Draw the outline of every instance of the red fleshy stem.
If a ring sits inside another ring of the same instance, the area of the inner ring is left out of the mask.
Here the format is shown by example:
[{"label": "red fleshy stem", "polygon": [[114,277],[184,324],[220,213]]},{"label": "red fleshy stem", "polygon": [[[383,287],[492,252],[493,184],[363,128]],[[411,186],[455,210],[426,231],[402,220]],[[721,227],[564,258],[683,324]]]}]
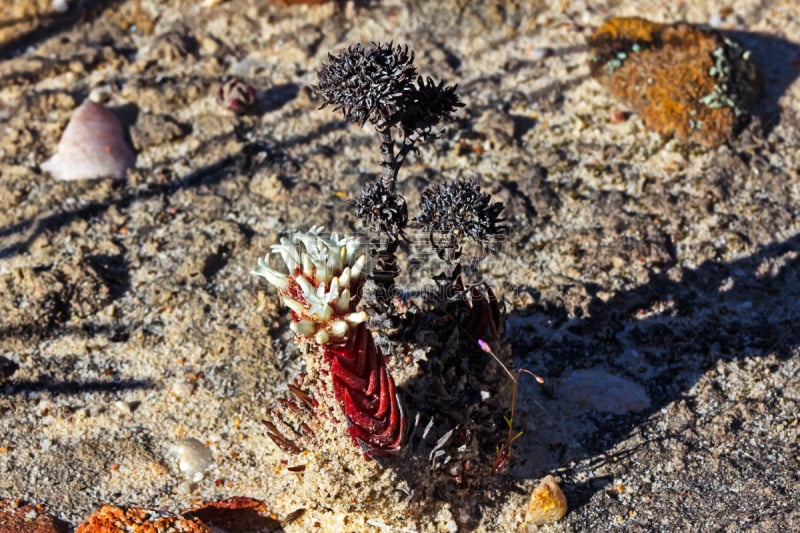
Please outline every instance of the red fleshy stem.
[{"label": "red fleshy stem", "polygon": [[349,432],[355,443],[365,449],[368,456],[397,451],[402,444],[406,420],[396,391],[394,382],[387,369],[382,355],[365,323],[361,323],[352,330],[346,341],[337,344],[331,343],[324,346],[325,359],[330,365],[335,397],[342,406],[349,423]]}]

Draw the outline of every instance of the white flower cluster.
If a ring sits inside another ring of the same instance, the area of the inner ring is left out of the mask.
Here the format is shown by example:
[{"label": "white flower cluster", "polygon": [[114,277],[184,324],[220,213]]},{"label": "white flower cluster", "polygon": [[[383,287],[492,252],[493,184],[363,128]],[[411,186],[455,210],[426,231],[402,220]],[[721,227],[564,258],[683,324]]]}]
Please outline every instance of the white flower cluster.
[{"label": "white flower cluster", "polygon": [[[304,233],[296,233],[290,239],[282,238],[280,244],[272,245],[270,253],[258,261],[258,266],[250,273],[263,277],[278,289],[284,303],[292,312],[293,321],[289,327],[298,335],[312,339],[319,344],[324,344],[332,340],[346,337],[352,327],[366,320],[366,313],[354,311],[353,293],[361,286],[362,279],[366,276],[367,256],[359,253],[359,242],[357,238],[344,236],[340,239],[336,232],[326,238],[320,235],[322,228],[317,226]],[[269,266],[269,259],[272,254],[279,254],[289,273],[281,272]]]}]

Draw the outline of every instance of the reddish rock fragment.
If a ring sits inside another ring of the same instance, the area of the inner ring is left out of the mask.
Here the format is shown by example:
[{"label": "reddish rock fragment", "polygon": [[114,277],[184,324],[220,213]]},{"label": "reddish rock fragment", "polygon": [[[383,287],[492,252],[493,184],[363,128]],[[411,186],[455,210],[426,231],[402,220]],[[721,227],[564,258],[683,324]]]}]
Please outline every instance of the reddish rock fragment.
[{"label": "reddish rock fragment", "polygon": [[281,530],[281,525],[279,521],[271,517],[263,501],[247,497],[234,497],[223,500],[207,503],[184,513],[184,517],[197,519],[210,527],[230,533],[268,532]]},{"label": "reddish rock fragment", "polygon": [[211,529],[205,525],[198,519],[193,517],[187,518],[165,512],[133,507],[129,508],[122,508],[111,505],[104,505],[88,518],[76,529],[75,533],[212,533]]},{"label": "reddish rock fragment", "polygon": [[682,139],[714,147],[731,138],[747,119],[749,109],[755,101],[760,87],[761,79],[748,51],[735,41],[714,30],[702,28],[687,23],[659,24],[637,17],[609,18],[589,39],[592,75],[618,98],[639,113],[647,127],[663,134],[673,134]]},{"label": "reddish rock fragment", "polygon": [[255,102],[255,92],[253,87],[243,81],[239,78],[235,76],[221,82],[217,90],[217,99],[220,104],[227,109],[237,114],[243,114],[250,110]]},{"label": "reddish rock fragment", "polygon": [[67,524],[52,516],[39,504],[34,505],[28,504],[18,499],[1,499],[0,504],[0,530],[4,533],[68,533]]}]

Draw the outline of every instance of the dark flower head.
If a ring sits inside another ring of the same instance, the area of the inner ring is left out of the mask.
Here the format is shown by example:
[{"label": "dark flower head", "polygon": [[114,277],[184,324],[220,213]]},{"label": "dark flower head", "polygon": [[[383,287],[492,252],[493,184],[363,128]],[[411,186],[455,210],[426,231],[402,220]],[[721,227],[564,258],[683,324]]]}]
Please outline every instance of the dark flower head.
[{"label": "dark flower head", "polygon": [[386,44],[374,43],[366,48],[358,44],[352,46],[337,56],[329,55],[329,63],[323,65],[318,72],[318,85],[313,87],[323,100],[322,108],[328,105],[344,112],[345,118],[363,125],[367,120],[376,124],[388,122],[397,111],[403,109],[409,96],[415,89],[413,84],[416,74],[416,69],[413,65],[414,55],[407,47],[395,46],[391,43]]},{"label": "dark flower head", "polygon": [[414,219],[414,225],[432,232],[455,233],[469,236],[486,250],[494,251],[493,243],[503,238],[507,228],[501,223],[505,220],[500,215],[505,206],[500,202],[492,203],[490,195],[481,192],[478,184],[474,181],[457,180],[456,182],[440,186],[430,187],[421,192],[421,214]]},{"label": "dark flower head", "polygon": [[401,118],[401,123],[404,133],[407,137],[415,133],[421,135],[426,133],[439,122],[448,117],[459,107],[465,107],[456,93],[457,85],[447,87],[442,80],[438,85],[429,77],[425,80],[419,77],[417,86],[409,97],[409,103]]},{"label": "dark flower head", "polygon": [[378,181],[363,187],[359,196],[353,202],[356,214],[360,218],[373,230],[386,233],[396,238],[400,237],[407,224],[408,218],[406,202],[403,197],[394,192],[387,190],[382,182]]}]

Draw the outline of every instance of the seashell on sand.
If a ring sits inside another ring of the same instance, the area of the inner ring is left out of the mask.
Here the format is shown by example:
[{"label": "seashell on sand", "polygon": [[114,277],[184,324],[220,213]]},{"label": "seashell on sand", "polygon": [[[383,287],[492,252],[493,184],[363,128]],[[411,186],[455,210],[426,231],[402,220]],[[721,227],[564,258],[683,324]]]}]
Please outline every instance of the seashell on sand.
[{"label": "seashell on sand", "polygon": [[123,179],[127,170],[135,162],[135,155],[124,139],[122,126],[116,116],[104,106],[87,99],[74,113],[63,133],[55,154],[41,165],[41,169],[49,173],[57,179],[67,181],[106,178]]}]

